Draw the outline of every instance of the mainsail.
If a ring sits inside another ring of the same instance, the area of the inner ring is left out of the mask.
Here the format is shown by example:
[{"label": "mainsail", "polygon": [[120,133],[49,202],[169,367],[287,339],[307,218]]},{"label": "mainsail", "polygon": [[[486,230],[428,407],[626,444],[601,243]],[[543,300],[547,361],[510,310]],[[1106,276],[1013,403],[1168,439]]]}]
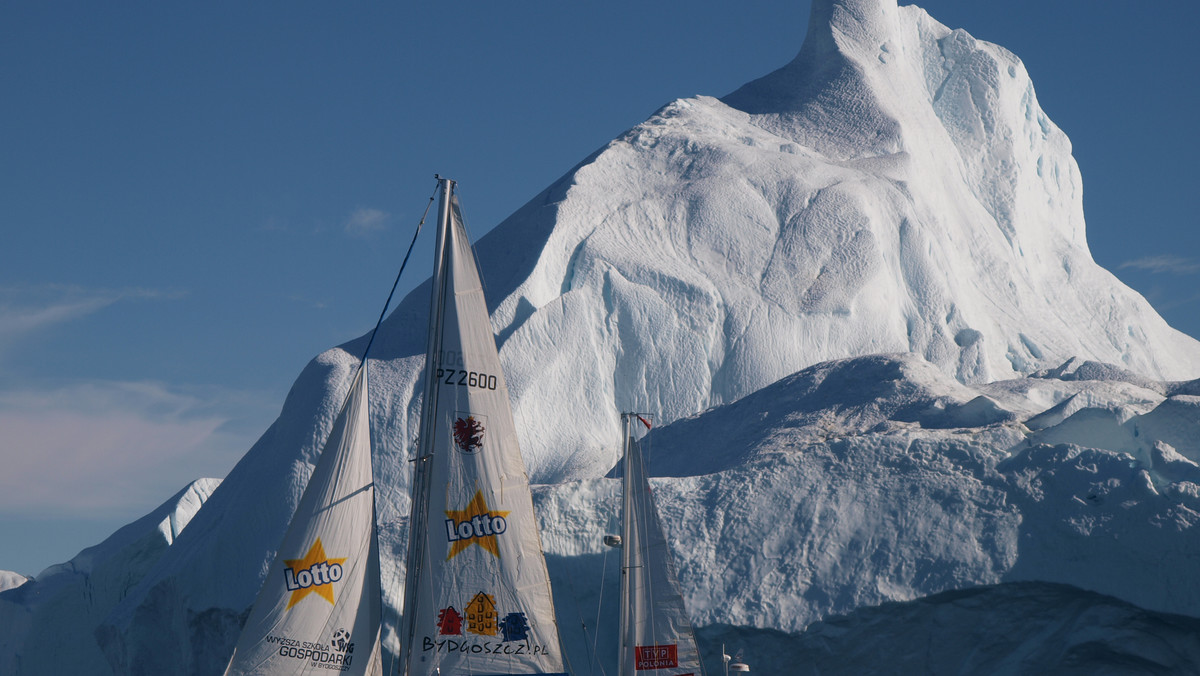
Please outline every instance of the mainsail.
[{"label": "mainsail", "polygon": [[404,613],[402,618],[401,653],[404,674],[562,674],[564,670],[550,587],[530,491],[480,279],[451,181],[441,178],[441,199],[426,364],[427,374],[415,472]]},{"label": "mainsail", "polygon": [[365,361],[358,371],[254,605],[226,671],[225,675],[289,675],[338,673],[375,676],[382,673],[379,646],[380,620],[379,558],[375,528],[374,501],[367,396],[367,371]]},{"label": "mainsail", "polygon": [[622,580],[620,630],[621,637],[619,671],[620,676],[631,676],[640,673],[656,676],[689,676],[703,673],[696,642],[679,588],[673,562],[660,524],[638,443],[633,436],[632,421],[641,417],[624,413],[625,437],[622,522]]}]

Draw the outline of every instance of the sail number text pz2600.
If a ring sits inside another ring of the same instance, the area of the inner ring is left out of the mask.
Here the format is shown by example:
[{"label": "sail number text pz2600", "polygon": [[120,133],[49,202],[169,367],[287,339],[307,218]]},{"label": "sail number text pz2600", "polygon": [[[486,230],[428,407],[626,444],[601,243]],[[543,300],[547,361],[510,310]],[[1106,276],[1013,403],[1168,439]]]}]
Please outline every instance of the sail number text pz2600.
[{"label": "sail number text pz2600", "polygon": [[448,369],[438,368],[436,372],[438,380],[447,385],[455,385],[482,389],[495,390],[497,386],[497,376],[458,369]]}]

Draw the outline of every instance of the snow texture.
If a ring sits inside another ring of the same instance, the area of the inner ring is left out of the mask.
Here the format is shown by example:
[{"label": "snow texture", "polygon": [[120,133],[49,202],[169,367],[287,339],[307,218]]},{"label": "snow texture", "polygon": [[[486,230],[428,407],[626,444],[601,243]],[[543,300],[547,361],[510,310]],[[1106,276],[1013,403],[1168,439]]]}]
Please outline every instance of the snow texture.
[{"label": "snow texture", "polygon": [[[676,477],[656,480],[656,495],[692,618],[700,626],[768,629],[797,634],[821,619],[952,590],[1023,581],[1054,582],[1107,595],[1158,613],[1194,614],[1200,591],[1187,572],[1200,551],[1193,528],[1200,524],[1200,465],[1152,433],[1125,433],[1177,408],[1176,399],[1147,390],[1130,391],[1124,382],[1024,378],[971,388],[955,382],[916,355],[859,357],[816,365],[739,401],[653,431],[646,442],[652,473]],[[539,505],[547,553],[600,565],[601,545],[578,540],[576,532],[604,533],[610,517],[594,508],[612,503],[613,479],[545,486]],[[1105,416],[1113,400],[1144,399],[1146,403],[1122,425],[1097,433],[1075,423],[1076,415]],[[1024,423],[1036,411],[1083,399],[1098,403],[1036,433]],[[556,595],[561,617],[577,617],[584,609],[571,607],[569,587]],[[1194,656],[1197,638],[1175,634],[1173,649]],[[1048,432],[1066,438],[1085,431],[1088,442],[1038,442]],[[577,563],[573,580],[599,577],[604,571]],[[1124,635],[1096,633],[1118,650]],[[1182,424],[1200,433],[1200,417],[1194,414]],[[845,668],[820,673],[861,673],[847,662]],[[898,612],[896,632],[903,635],[905,618]],[[584,607],[593,601],[578,593]]]},{"label": "snow texture", "polygon": [[[890,0],[815,0],[808,35],[795,61],[727,96],[678,99],[592,155],[482,238],[477,248],[525,458],[532,479],[567,655],[578,672],[589,671],[593,645],[610,646],[615,627],[593,621],[601,599],[615,619],[615,573],[599,536],[614,529],[620,409],[653,413],[660,424],[647,443],[660,507],[690,612],[709,642],[744,640],[749,650],[776,636],[829,673],[866,673],[900,654],[929,623],[1016,627],[1032,606],[1043,620],[986,649],[1013,649],[1047,668],[1112,653],[1200,671],[1192,632],[1164,632],[1159,656],[1146,657],[1147,626],[1200,606],[1200,585],[1189,572],[1200,551],[1200,380],[1200,343],[1170,328],[1143,299],[1093,262],[1085,241],[1081,178],[1066,136],[1040,111],[1029,76],[1015,55]],[[221,483],[202,482],[74,560],[0,595],[0,674],[220,674],[348,386],[366,337],[319,355],[299,375],[276,421]],[[406,297],[385,322],[372,354],[371,408],[385,600],[385,647],[394,655],[408,512],[409,457],[417,430],[429,282]],[[952,672],[973,633],[958,626],[945,647],[922,644],[929,673]],[[860,631],[879,632],[878,653],[851,652],[842,671],[829,653]],[[1090,634],[1083,623],[1093,612],[1107,622]]]},{"label": "snow texture", "polygon": [[144,517],[120,529],[100,544],[86,549],[69,561],[49,568],[14,589],[0,589],[0,627],[0,674],[112,674],[93,633],[113,608],[156,564],[221,483],[218,479],[200,479],[191,484]]},{"label": "snow texture", "polygon": [[18,587],[25,583],[29,579],[22,575],[12,571],[0,570],[0,592]]}]

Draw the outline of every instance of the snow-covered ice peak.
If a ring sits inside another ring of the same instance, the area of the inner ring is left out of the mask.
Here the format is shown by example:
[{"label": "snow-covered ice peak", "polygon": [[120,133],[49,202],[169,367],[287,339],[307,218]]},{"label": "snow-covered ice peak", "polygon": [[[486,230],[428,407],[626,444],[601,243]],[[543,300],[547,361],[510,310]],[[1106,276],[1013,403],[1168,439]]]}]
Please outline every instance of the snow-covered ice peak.
[{"label": "snow-covered ice peak", "polygon": [[523,439],[533,477],[540,482],[595,475],[615,462],[616,409],[643,409],[669,421],[737,399],[803,367],[826,360],[883,352],[913,352],[965,384],[1007,379],[1057,365],[1073,357],[1112,364],[1156,380],[1200,376],[1200,343],[1168,327],[1146,301],[1093,262],[1085,240],[1081,178],[1066,137],[1041,110],[1024,65],[1008,51],[937,23],[919,8],[865,1],[815,3],[807,39],[793,62],[719,100],[703,96],[672,102],[592,156],[498,227],[478,244],[519,422],[537,433]]},{"label": "snow-covered ice peak", "polygon": [[1010,380],[972,386],[960,384],[917,356],[909,354],[877,355],[824,362],[802,370],[741,399],[655,429],[648,436],[645,453],[654,476],[697,476],[726,471],[771,454],[857,437],[866,438],[909,433],[923,436],[942,429],[969,435],[1003,453],[1018,454],[1035,445],[1074,444],[1123,454],[1138,463],[1156,485],[1200,480],[1200,397],[1166,393],[1169,384],[1150,381],[1115,367],[1092,362],[1072,372]]},{"label": "snow-covered ice peak", "polygon": [[649,468],[654,476],[697,476],[727,470],[779,449],[781,434],[786,435],[788,448],[871,433],[883,433],[906,429],[978,428],[1018,421],[1019,414],[997,401],[1002,401],[1018,411],[1024,407],[1008,392],[985,393],[954,381],[917,355],[903,354],[877,355],[824,362],[801,370],[737,401],[689,417],[652,431],[647,442]]},{"label": "snow-covered ice peak", "polygon": [[0,570],[0,592],[18,587],[25,583],[29,579],[22,575],[12,571]]},{"label": "snow-covered ice peak", "polygon": [[121,528],[99,544],[85,549],[68,562],[49,567],[37,576],[13,588],[5,589],[0,575],[0,631],[0,674],[109,674],[106,660],[96,640],[96,630],[105,617],[160,560],[222,482],[218,479],[197,479],[147,515]]},{"label": "snow-covered ice peak", "polygon": [[[1200,377],[1200,343],[1170,328],[1146,301],[1093,262],[1085,242],[1081,179],[1066,137],[1042,112],[1027,73],[1014,54],[889,0],[817,1],[806,40],[794,61],[720,99],[702,96],[674,101],[591,156],[495,228],[477,247],[531,478],[542,483],[603,475],[615,464],[620,435],[615,411],[637,409],[668,422],[747,395],[811,364],[863,354],[912,352],[967,385],[1011,378],[1058,365],[1071,358],[1108,363],[1156,380]],[[396,413],[386,422],[398,441],[415,436],[414,402],[422,357],[428,288],[416,289],[386,322],[375,353],[398,372]]]}]

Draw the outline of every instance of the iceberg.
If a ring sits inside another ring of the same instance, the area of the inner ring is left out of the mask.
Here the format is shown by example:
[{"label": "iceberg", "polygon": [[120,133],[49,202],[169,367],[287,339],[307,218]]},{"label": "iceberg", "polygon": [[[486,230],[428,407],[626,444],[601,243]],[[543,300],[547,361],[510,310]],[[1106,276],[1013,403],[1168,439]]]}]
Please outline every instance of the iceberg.
[{"label": "iceberg", "polygon": [[[1093,645],[1169,669],[1200,669],[1182,631],[1166,632],[1160,656],[1132,649],[1158,621],[1174,622],[1200,604],[1200,586],[1188,573],[1198,551],[1200,343],[1173,329],[1138,295],[1093,261],[1086,243],[1081,177],[1068,140],[1039,107],[1029,76],[1017,56],[892,0],[815,0],[807,39],[792,62],[726,96],[679,99],[600,148],[476,243],[522,451],[534,490],[558,616],[577,617],[617,588],[599,543],[615,507],[621,409],[653,412],[660,422],[646,448],[661,516],[688,608],[702,642],[743,642],[750,651],[772,636],[803,653],[883,622],[878,657],[898,654],[914,638],[900,624],[937,619],[1009,628],[1033,605],[1062,611],[1008,645],[1035,658],[1052,643],[1045,632],[1096,610],[1109,619]],[[0,592],[0,671],[10,673],[220,674],[290,518],[348,386],[366,337],[317,355],[297,377],[278,418],[224,480],[189,493],[187,527],[164,530],[161,510],[113,535],[122,543],[21,584]],[[408,523],[411,443],[417,433],[429,283],[407,296],[381,327],[373,355],[370,424],[379,452],[374,459],[384,597],[384,650],[394,657]],[[576,670],[617,628],[563,625],[563,642]],[[948,664],[974,635],[961,630],[928,651],[930,664]],[[847,660],[853,673],[869,655]]]}]

